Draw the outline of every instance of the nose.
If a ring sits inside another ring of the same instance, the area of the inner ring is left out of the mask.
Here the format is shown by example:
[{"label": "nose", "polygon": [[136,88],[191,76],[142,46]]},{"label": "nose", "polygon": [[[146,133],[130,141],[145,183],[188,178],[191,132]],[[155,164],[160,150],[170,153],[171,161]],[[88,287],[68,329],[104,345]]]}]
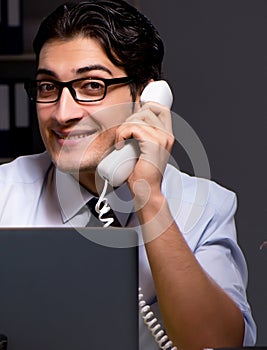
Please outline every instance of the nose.
[{"label": "nose", "polygon": [[61,94],[59,101],[57,102],[57,106],[55,114],[55,117],[60,124],[68,124],[76,122],[82,119],[84,115],[84,108],[76,101],[75,101],[68,88],[64,87]]}]

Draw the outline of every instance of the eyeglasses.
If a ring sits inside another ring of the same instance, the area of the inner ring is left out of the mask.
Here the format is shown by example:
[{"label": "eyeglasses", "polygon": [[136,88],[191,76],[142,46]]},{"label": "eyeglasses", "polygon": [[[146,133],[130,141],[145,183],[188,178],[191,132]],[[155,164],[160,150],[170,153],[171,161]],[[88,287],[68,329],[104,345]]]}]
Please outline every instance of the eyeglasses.
[{"label": "eyeglasses", "polygon": [[107,91],[107,87],[111,85],[124,84],[128,84],[133,80],[129,77],[122,77],[120,78],[107,79],[93,78],[81,78],[66,82],[62,82],[48,79],[28,81],[24,83],[24,87],[31,101],[39,103],[50,103],[57,102],[60,98],[64,87],[68,88],[74,100],[80,102],[94,102],[102,100],[105,98]]}]

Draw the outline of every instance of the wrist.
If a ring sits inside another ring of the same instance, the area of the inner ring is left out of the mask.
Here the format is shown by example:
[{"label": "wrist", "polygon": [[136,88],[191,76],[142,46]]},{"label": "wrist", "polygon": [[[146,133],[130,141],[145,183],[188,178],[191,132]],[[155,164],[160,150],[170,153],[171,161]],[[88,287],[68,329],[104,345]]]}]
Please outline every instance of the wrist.
[{"label": "wrist", "polygon": [[151,241],[165,233],[172,225],[174,221],[172,216],[167,202],[164,196],[160,193],[161,194],[153,194],[141,207],[140,203],[135,200],[135,206],[136,212],[141,228],[144,242],[147,243]]},{"label": "wrist", "polygon": [[142,179],[134,181],[135,182],[131,184],[132,183],[129,184],[132,194],[134,202],[136,212],[140,211],[141,209],[142,211],[149,210],[156,210],[161,207],[161,203],[165,201],[165,197],[163,195],[161,191],[160,185],[152,185],[145,180],[143,179]]}]

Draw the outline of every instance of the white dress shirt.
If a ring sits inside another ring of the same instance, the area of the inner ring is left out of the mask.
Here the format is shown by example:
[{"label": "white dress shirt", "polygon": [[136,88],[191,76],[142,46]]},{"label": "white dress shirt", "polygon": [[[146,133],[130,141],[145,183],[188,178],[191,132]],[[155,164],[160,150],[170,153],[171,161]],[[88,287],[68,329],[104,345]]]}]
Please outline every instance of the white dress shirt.
[{"label": "white dress shirt", "polygon": [[[244,346],[254,346],[256,337],[256,328],[246,296],[247,276],[247,266],[243,255],[237,243],[234,216],[236,209],[236,197],[234,193],[211,181],[189,176],[168,165],[164,174],[162,185],[162,192],[167,200],[173,216],[193,253],[203,267],[239,306],[244,316],[245,324]],[[20,157],[9,163],[0,166],[0,227],[63,226],[85,227],[88,223],[91,215],[85,203],[92,197],[71,175],[63,173],[55,169],[48,155],[45,151],[43,154]],[[133,210],[133,205],[128,187],[124,185],[107,195],[109,203],[115,211],[122,225],[133,227],[140,233],[140,228]],[[139,282],[146,300],[151,306],[157,318],[161,322],[153,281],[144,246],[140,244],[139,253]],[[159,348],[140,318],[140,350],[155,350]]]}]

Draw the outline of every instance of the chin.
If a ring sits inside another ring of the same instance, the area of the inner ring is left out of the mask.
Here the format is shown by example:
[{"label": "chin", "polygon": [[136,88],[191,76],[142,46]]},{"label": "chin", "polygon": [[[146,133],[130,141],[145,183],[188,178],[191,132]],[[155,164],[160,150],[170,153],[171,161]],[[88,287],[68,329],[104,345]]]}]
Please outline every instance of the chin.
[{"label": "chin", "polygon": [[63,172],[72,173],[76,174],[82,172],[95,172],[97,166],[108,150],[112,150],[112,146],[113,142],[101,139],[101,142],[96,142],[92,145],[85,147],[68,147],[54,148],[50,147],[49,152],[52,160],[56,167]]},{"label": "chin", "polygon": [[73,174],[77,174],[87,172],[94,173],[99,162],[99,160],[95,153],[93,157],[89,157],[80,159],[70,155],[62,156],[62,153],[61,156],[54,159],[53,162],[58,169],[63,172]]}]

